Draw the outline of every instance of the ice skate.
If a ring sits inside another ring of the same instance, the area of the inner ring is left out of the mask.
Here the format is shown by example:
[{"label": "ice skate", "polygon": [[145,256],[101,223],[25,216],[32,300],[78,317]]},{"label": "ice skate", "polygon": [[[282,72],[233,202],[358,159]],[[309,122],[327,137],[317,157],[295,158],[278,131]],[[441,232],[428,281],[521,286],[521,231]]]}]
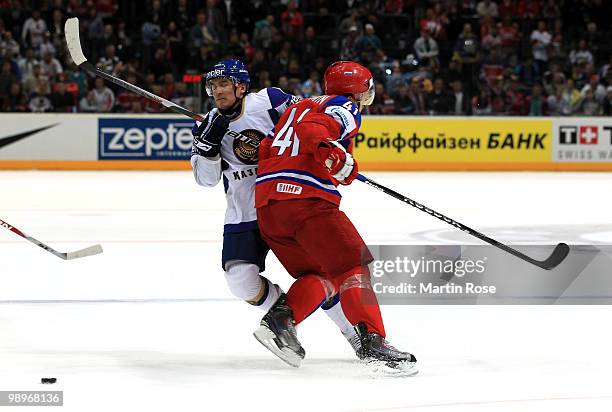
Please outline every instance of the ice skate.
[{"label": "ice skate", "polygon": [[357,357],[362,360],[364,359],[364,356],[362,348],[361,337],[354,329],[347,333],[343,333],[343,335],[346,339],[353,349]]},{"label": "ice skate", "polygon": [[282,294],[277,301],[261,320],[260,326],[254,333],[254,337],[263,345],[282,360],[288,364],[295,367],[299,367],[306,353],[298,340],[291,308],[286,305],[286,295]]},{"label": "ice skate", "polygon": [[417,375],[418,371],[416,364],[417,360],[412,354],[398,350],[387,342],[385,338],[374,332],[367,332],[367,328],[362,322],[354,326],[361,339],[361,350],[362,358],[370,367],[374,373],[409,376]]}]

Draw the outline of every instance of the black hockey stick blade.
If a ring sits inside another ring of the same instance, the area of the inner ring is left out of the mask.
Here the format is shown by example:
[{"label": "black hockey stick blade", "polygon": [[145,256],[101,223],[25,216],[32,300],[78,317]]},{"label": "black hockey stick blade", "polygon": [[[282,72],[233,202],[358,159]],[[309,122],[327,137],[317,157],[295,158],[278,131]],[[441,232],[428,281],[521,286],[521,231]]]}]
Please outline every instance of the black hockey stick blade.
[{"label": "black hockey stick blade", "polygon": [[560,264],[568,255],[570,251],[570,249],[568,245],[564,243],[558,243],[552,253],[546,260],[542,261],[537,261],[531,262],[544,269],[550,270],[554,268]]},{"label": "black hockey stick blade", "polygon": [[356,179],[380,191],[414,207],[434,217],[490,244],[534,265],[547,270],[551,270],[560,264],[568,255],[570,250],[568,245],[564,243],[557,244],[551,255],[545,261],[540,261],[532,258],[518,251],[469,227],[427,207],[364,176],[359,173]]}]

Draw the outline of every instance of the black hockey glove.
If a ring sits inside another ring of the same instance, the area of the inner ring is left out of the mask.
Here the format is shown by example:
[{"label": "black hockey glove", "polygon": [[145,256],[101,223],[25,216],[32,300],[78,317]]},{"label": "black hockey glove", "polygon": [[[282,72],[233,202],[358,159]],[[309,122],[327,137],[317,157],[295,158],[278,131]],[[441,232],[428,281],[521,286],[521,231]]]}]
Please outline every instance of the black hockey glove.
[{"label": "black hockey glove", "polygon": [[228,117],[221,115],[217,109],[212,109],[205,117],[198,128],[197,123],[192,130],[194,138],[192,149],[192,155],[196,154],[205,157],[214,158],[220,154],[221,142],[228,128],[230,121]]}]

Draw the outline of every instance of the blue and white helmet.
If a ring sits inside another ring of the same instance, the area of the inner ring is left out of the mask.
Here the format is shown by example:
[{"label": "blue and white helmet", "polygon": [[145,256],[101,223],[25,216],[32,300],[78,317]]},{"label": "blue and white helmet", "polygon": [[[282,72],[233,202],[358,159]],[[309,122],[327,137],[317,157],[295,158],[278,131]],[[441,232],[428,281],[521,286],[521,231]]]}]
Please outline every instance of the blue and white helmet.
[{"label": "blue and white helmet", "polygon": [[247,93],[249,91],[250,81],[250,77],[245,65],[240,60],[234,59],[227,59],[219,62],[214,66],[212,70],[206,73],[206,81],[205,85],[208,96],[212,96],[212,88],[209,81],[218,78],[229,78],[236,84],[241,83],[245,84]]}]

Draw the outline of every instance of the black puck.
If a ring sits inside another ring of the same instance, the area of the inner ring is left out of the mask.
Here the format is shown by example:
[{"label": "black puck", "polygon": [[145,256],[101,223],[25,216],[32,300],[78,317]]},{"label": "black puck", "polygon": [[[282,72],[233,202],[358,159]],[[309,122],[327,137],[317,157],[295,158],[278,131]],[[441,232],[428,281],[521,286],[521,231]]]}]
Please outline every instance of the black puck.
[{"label": "black puck", "polygon": [[52,384],[56,383],[57,379],[55,378],[41,378],[41,383],[44,384]]}]

